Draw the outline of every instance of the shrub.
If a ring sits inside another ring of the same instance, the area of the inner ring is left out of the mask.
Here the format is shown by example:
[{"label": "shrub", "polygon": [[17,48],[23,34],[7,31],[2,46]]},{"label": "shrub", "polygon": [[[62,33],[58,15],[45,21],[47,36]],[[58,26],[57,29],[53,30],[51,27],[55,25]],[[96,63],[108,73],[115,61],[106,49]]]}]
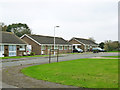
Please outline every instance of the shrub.
[{"label": "shrub", "polygon": [[98,53],[100,51],[97,49],[92,51],[94,52],[92,53]]},{"label": "shrub", "polygon": [[30,55],[30,56],[34,56],[35,54],[35,52],[31,52]]},{"label": "shrub", "polygon": [[118,41],[106,41],[104,46],[105,48],[105,50],[110,51],[118,51],[120,44]]}]

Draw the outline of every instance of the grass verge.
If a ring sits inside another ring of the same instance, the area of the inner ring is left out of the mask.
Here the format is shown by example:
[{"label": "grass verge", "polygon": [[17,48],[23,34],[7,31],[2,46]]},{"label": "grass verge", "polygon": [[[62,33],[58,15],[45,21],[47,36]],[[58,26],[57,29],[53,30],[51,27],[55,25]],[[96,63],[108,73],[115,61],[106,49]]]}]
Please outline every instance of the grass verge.
[{"label": "grass verge", "polygon": [[[50,56],[48,55],[35,55],[33,56],[18,56],[6,57],[0,57],[0,59],[16,59],[20,58],[33,57],[41,57]],[[61,54],[58,55],[67,54],[83,54],[81,53],[63,53]],[[53,54],[52,56],[54,56]],[[87,53],[86,52],[86,54],[87,54]]]},{"label": "grass verge", "polygon": [[21,72],[30,77],[40,80],[46,80],[46,81],[58,83],[66,85],[71,85],[79,87],[90,88],[118,88],[118,60],[116,59],[109,60],[107,59],[77,59],[79,60],[65,61],[57,63],[46,64],[33,66],[28,67],[21,70]]},{"label": "grass verge", "polygon": [[33,57],[41,57],[50,56],[48,55],[37,55],[33,56],[18,56],[6,57],[0,57],[0,59],[12,59],[17,58],[15,59],[20,58]]},{"label": "grass verge", "polygon": [[109,52],[120,52],[120,51],[106,51]]},{"label": "grass verge", "polygon": [[102,56],[104,57],[115,58],[120,58],[120,56]]}]

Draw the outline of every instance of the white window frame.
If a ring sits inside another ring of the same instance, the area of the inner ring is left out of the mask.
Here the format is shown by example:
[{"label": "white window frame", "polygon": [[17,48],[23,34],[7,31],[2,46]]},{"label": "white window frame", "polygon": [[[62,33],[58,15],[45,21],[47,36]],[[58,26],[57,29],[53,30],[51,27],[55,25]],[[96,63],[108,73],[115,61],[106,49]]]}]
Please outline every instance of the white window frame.
[{"label": "white window frame", "polygon": [[[41,45],[41,50],[45,50],[45,45]],[[44,47],[44,48],[43,49],[43,47]]]},{"label": "white window frame", "polygon": [[4,45],[0,45],[0,57],[4,57],[4,54],[3,56],[4,52]]},{"label": "white window frame", "polygon": [[82,45],[77,45],[77,49],[79,46],[82,47],[80,46]]},{"label": "white window frame", "polygon": [[16,45],[11,45],[7,46],[9,47],[9,56],[16,56],[17,54],[17,50],[16,52],[17,48],[16,50]]},{"label": "white window frame", "polygon": [[16,51],[16,45],[9,45],[9,51]]},{"label": "white window frame", "polygon": [[48,48],[49,50],[52,49],[52,45],[48,45]]},{"label": "white window frame", "polygon": [[4,45],[0,45],[0,51],[4,51]]},{"label": "white window frame", "polygon": [[58,49],[58,45],[55,45],[55,49]]},{"label": "white window frame", "polygon": [[[63,46],[64,45],[60,45],[59,48],[59,50],[63,50]],[[62,48],[60,48],[61,46]]]},{"label": "white window frame", "polygon": [[[19,50],[22,51],[26,50],[25,49],[25,45],[20,45],[20,46]],[[22,48],[21,49],[21,47],[22,47]]]},{"label": "white window frame", "polygon": [[69,50],[72,50],[72,45],[69,45]]},{"label": "white window frame", "polygon": [[[64,50],[69,50],[68,49],[68,46],[65,46],[64,45]],[[66,47],[67,47],[67,49],[65,48]]]},{"label": "white window frame", "polygon": [[27,45],[26,47],[26,51],[30,53],[31,53],[32,49],[32,45]]}]

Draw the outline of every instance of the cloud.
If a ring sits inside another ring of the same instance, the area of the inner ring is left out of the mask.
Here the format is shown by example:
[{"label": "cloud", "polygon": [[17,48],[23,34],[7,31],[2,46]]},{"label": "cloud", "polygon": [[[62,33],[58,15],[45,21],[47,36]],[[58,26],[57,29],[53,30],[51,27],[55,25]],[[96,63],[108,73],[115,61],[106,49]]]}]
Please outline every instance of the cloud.
[{"label": "cloud", "polygon": [[[7,23],[5,24],[17,23],[19,22],[28,24],[31,29],[32,29],[33,33],[40,34],[49,35],[53,35],[53,28],[55,25],[59,25],[61,26],[56,32],[56,36],[60,36],[66,39],[69,39],[73,37],[73,36],[80,37],[88,38],[89,37],[94,37],[96,40],[98,42],[106,40],[106,39],[117,40],[117,32],[118,34],[117,24],[118,16],[117,18],[118,12],[117,14],[118,4],[118,0],[1,0],[0,3],[0,10],[2,10],[2,14],[0,16],[1,21]],[[102,38],[101,36],[102,34]]]},{"label": "cloud", "polygon": [[23,3],[28,2],[26,3],[31,2],[31,3],[35,2],[39,3],[40,2],[50,2],[48,3],[53,2],[68,2],[66,3],[71,2],[69,3],[73,2],[71,3],[77,2],[81,2],[90,3],[94,3],[99,2],[97,3],[102,2],[118,2],[120,0],[56,0],[58,1],[54,0],[1,0],[0,2],[3,2],[8,3],[9,2],[14,3],[12,2],[18,3],[22,2]]}]

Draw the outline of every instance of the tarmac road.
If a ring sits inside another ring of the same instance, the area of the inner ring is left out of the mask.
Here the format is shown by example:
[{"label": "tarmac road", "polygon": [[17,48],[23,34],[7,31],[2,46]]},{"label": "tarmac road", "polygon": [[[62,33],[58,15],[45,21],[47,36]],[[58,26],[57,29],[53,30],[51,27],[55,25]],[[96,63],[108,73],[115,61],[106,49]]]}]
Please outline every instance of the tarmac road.
[{"label": "tarmac road", "polygon": [[[3,69],[4,67],[15,66],[23,65],[32,64],[41,64],[48,63],[49,62],[49,58],[47,57],[38,57],[36,58],[29,58],[25,60],[14,61],[8,62],[3,62],[2,65]],[[116,56],[119,54],[117,53],[108,53],[104,52],[106,53],[94,53],[84,54],[86,53],[82,54],[70,54],[64,55],[59,57],[59,61],[65,61],[78,59],[83,58],[100,57],[98,56]],[[56,62],[57,58],[58,57],[52,57],[51,60],[51,62]]]}]

